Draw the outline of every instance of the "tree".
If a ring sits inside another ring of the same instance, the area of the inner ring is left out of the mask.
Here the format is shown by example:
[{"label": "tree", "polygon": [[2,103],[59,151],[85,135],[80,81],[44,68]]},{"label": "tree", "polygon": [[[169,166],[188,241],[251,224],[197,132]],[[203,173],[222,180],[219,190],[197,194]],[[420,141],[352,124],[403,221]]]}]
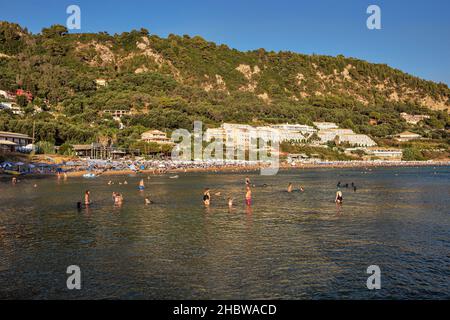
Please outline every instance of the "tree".
[{"label": "tree", "polygon": [[61,25],[52,25],[51,27],[42,29],[42,35],[47,38],[61,37],[62,36],[68,33],[68,29],[65,26]]},{"label": "tree", "polygon": [[410,148],[405,148],[403,151],[403,155],[402,159],[406,161],[421,161],[425,160],[425,159],[422,153],[419,149],[412,147],[408,147]]}]

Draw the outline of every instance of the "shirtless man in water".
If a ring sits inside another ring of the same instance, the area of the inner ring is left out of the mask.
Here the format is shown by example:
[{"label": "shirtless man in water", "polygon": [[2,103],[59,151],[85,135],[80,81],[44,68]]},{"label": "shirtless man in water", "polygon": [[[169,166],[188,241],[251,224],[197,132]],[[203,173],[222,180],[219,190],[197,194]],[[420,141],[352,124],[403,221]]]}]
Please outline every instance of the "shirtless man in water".
[{"label": "shirtless man in water", "polygon": [[85,192],[84,198],[84,202],[86,206],[90,205],[91,204],[90,197],[90,192],[91,191],[87,190]]},{"label": "shirtless man in water", "polygon": [[293,191],[293,184],[291,183],[288,184],[287,192],[290,193]]}]

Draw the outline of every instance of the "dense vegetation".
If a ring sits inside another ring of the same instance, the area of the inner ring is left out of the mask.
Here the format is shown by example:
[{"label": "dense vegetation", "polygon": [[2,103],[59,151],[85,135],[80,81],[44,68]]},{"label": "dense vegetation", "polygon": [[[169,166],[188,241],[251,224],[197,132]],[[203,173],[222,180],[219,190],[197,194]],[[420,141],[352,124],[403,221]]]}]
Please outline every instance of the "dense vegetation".
[{"label": "dense vegetation", "polygon": [[[0,129],[31,134],[34,121],[37,140],[58,144],[94,142],[111,143],[123,147],[132,147],[143,131],[151,128],[169,131],[176,128],[192,128],[193,120],[200,120],[209,126],[216,126],[223,122],[237,122],[257,125],[284,122],[311,124],[315,121],[332,121],[360,133],[368,134],[375,138],[382,138],[408,130],[448,143],[449,116],[445,107],[449,106],[450,90],[446,85],[423,80],[384,65],[368,63],[354,58],[305,55],[289,52],[268,52],[263,49],[243,52],[196,37],[170,35],[166,40],[150,33],[144,29],[112,35],[106,33],[92,34],[68,34],[66,28],[58,25],[43,29],[40,34],[32,34],[15,24],[0,21],[0,90],[13,91],[20,88],[33,93],[33,102],[19,97],[17,102],[25,108],[25,116],[13,115],[5,111],[0,111]],[[399,115],[402,111],[412,114],[428,114],[431,118],[415,126],[408,125]],[[119,123],[101,111],[115,109],[132,110],[132,115],[122,118],[124,129],[119,129]],[[106,79],[107,86],[97,85],[96,79]]]}]

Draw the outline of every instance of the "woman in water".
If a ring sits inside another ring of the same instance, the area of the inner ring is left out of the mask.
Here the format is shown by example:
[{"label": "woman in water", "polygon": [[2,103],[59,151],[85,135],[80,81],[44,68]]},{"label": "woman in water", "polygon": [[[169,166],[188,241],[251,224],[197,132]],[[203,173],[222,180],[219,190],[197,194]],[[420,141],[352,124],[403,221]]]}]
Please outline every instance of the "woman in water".
[{"label": "woman in water", "polygon": [[335,203],[336,202],[338,204],[342,204],[343,202],[343,196],[341,191],[339,189],[336,193]]},{"label": "woman in water", "polygon": [[210,205],[210,201],[211,197],[210,194],[210,190],[211,189],[207,188],[204,190],[203,197],[203,202],[205,206],[209,206]]},{"label": "woman in water", "polygon": [[246,194],[245,198],[246,200],[246,204],[247,206],[251,206],[252,202],[252,192],[250,186],[247,185],[246,190]]}]

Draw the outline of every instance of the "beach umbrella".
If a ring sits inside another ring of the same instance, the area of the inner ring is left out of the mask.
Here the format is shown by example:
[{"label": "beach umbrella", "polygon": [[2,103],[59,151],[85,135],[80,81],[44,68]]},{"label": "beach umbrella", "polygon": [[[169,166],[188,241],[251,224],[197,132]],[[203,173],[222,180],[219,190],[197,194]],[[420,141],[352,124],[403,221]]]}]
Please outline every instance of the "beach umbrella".
[{"label": "beach umbrella", "polygon": [[31,164],[28,164],[28,167],[31,168],[35,168],[35,165]]},{"label": "beach umbrella", "polygon": [[22,162],[18,162],[14,164],[18,166],[22,166],[25,164]]}]

